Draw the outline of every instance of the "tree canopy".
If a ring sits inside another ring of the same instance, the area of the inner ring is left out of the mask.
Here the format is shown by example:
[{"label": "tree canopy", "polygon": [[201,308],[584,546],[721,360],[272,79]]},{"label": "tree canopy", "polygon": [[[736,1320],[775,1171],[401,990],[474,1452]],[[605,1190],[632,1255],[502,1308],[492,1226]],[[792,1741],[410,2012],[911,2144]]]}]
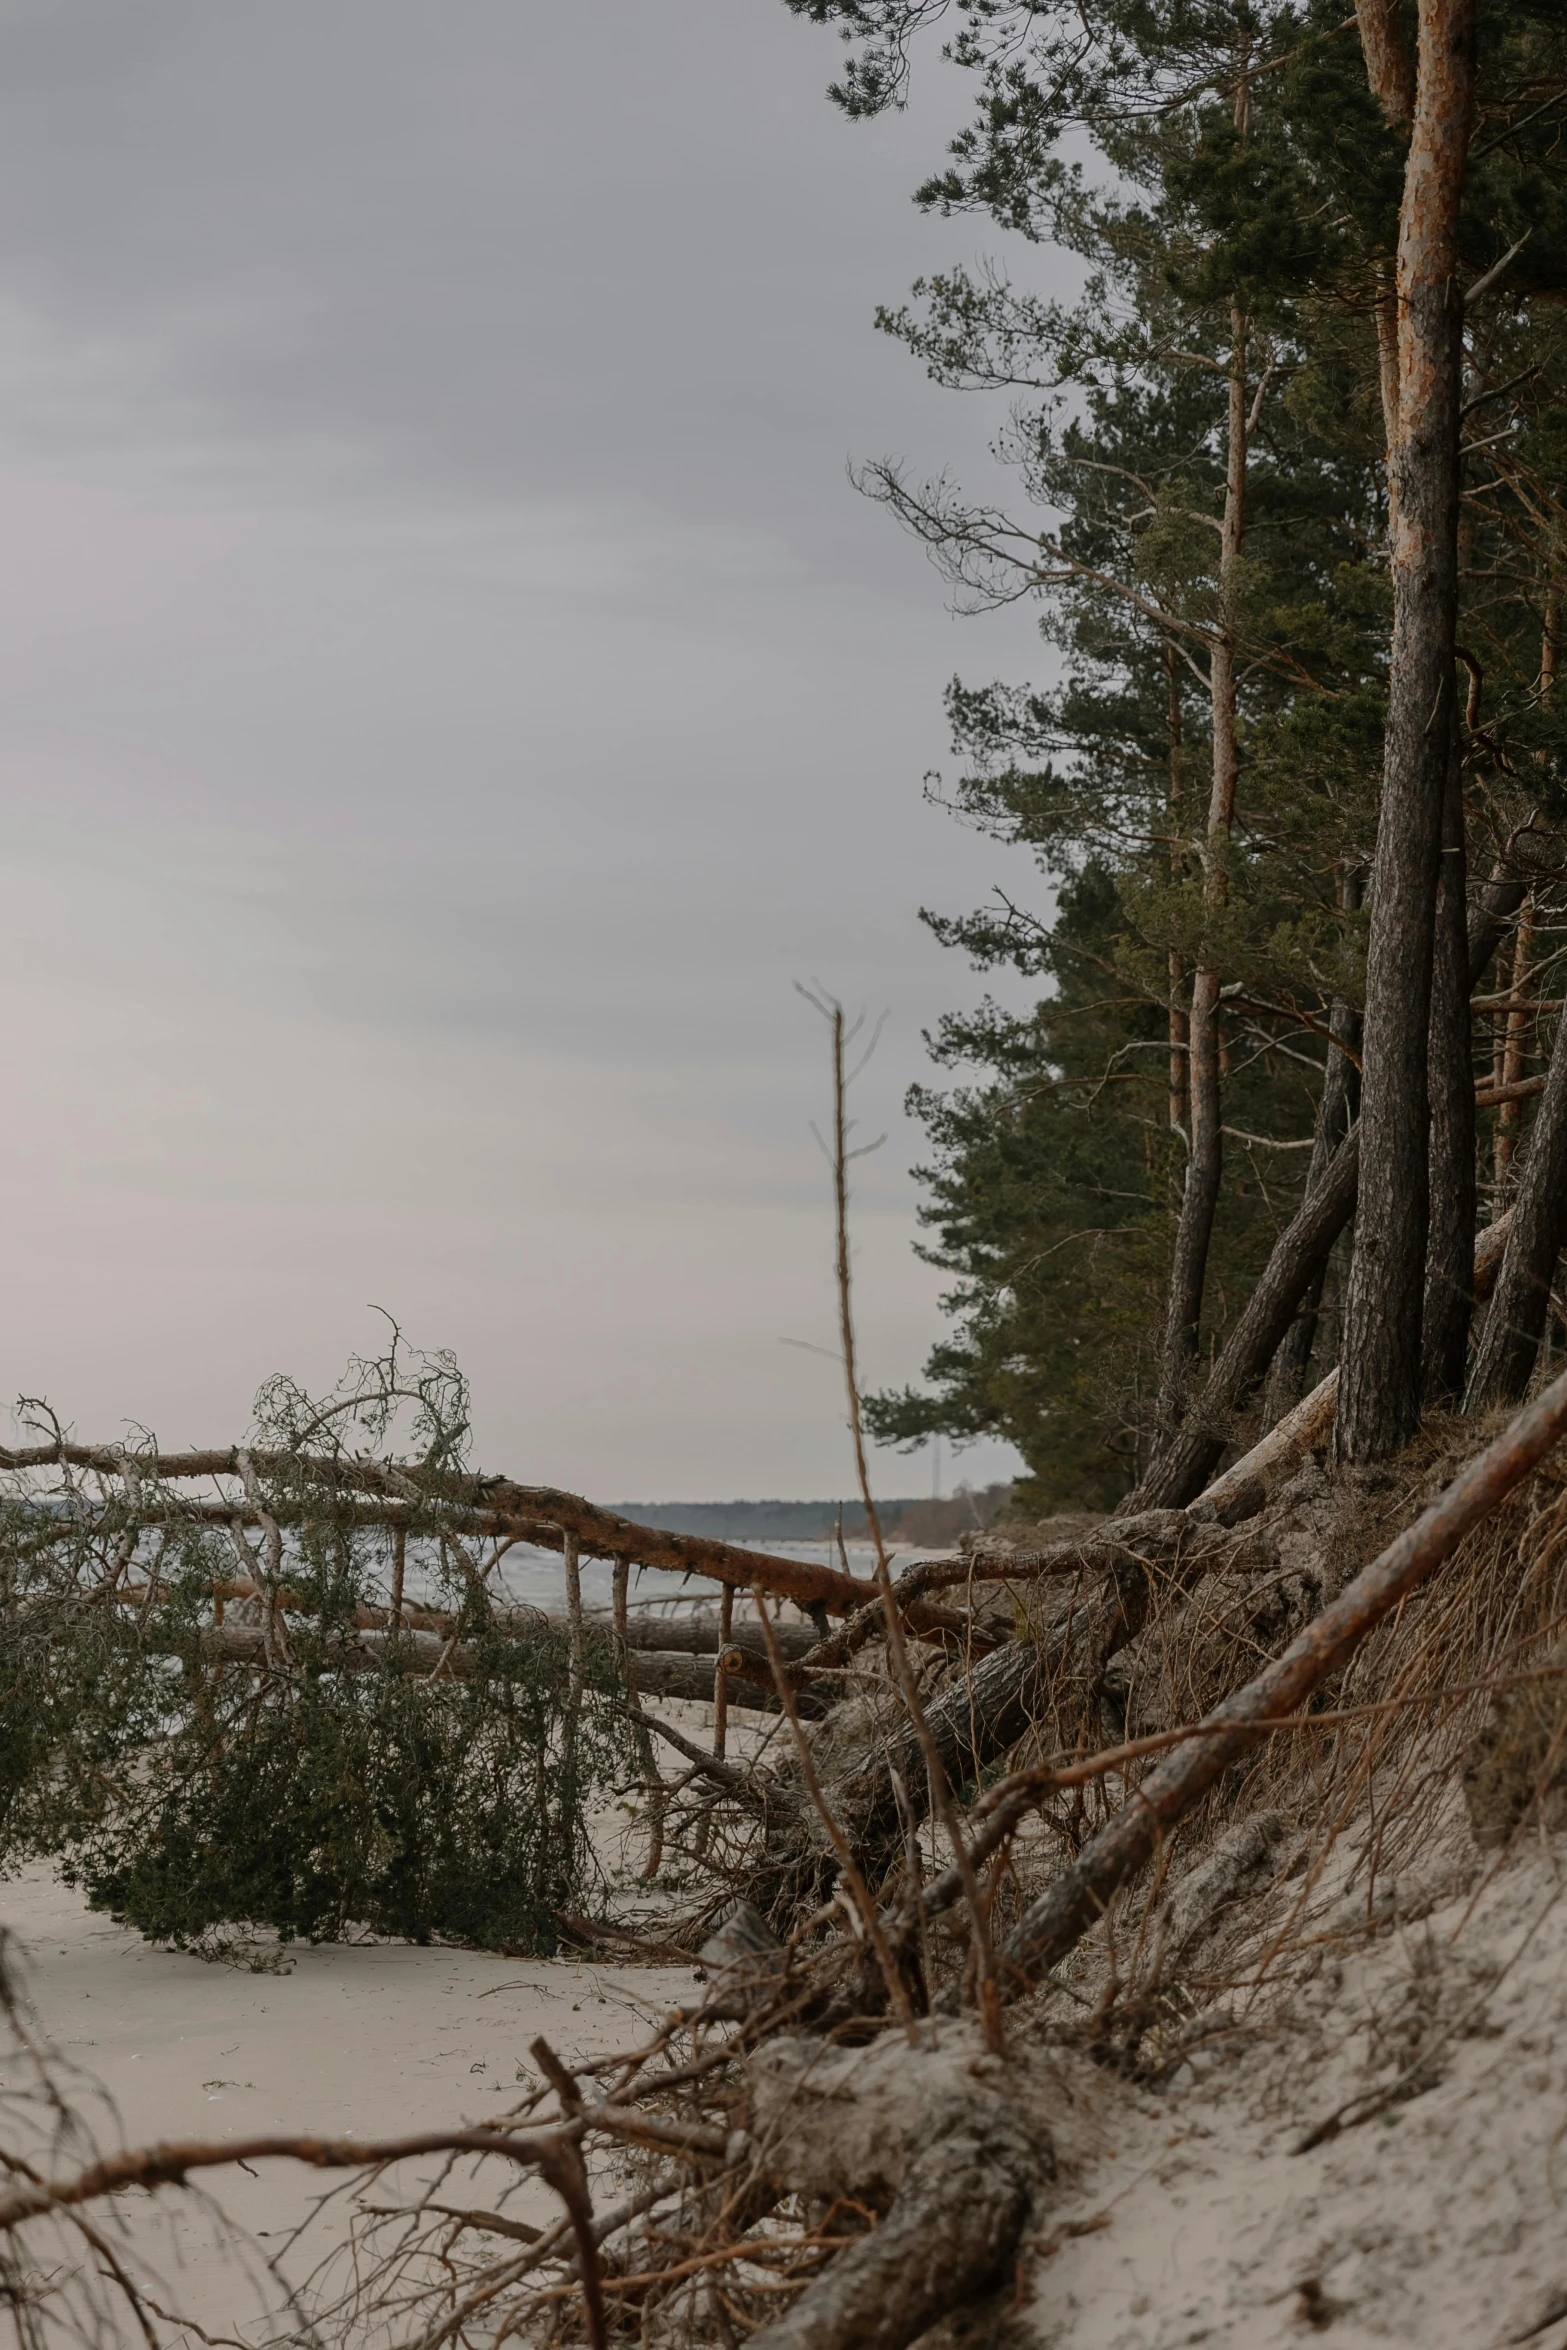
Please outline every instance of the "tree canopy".
[{"label": "tree canopy", "polygon": [[[1040,1505],[1110,1500],[1135,1482],[1184,1417],[1291,1214],[1356,1115],[1401,1093],[1381,1011],[1363,1045],[1368,937],[1393,920],[1399,847],[1388,813],[1389,685],[1416,661],[1390,451],[1400,449],[1408,517],[1441,455],[1412,457],[1409,259],[1416,60],[1432,90],[1436,10],[1227,5],[1061,7],[1000,0],[788,0],[848,44],[834,98],[852,117],[907,103],[928,38],[975,81],[974,115],[917,194],[928,211],[986,216],[1004,241],[986,266],[929,277],[877,321],[943,386],[1009,394],[1002,497],[873,462],[861,481],[924,546],[963,607],[1035,601],[1045,653],[1038,681],[952,681],[947,697],[957,774],[939,788],[956,818],[1033,853],[1039,890],[925,918],[972,965],[1041,983],[1034,1011],[953,1013],[932,1040],[951,1086],[915,1090],[932,1148],[924,1173],[926,1253],[955,1276],[952,1334],[932,1354],[924,1390],[875,1398],[871,1421],[884,1441],[999,1433],[1020,1446]],[[1448,670],[1454,677],[1423,804],[1432,860],[1449,730],[1462,796],[1459,909],[1497,874],[1525,883],[1445,1068],[1521,1085],[1544,1063],[1554,1003],[1514,1016],[1484,1007],[1551,949],[1563,813],[1563,718],[1558,698],[1567,175],[1560,153],[1567,29],[1552,7],[1489,10],[1476,33],[1452,227],[1459,494]],[[1275,1406],[1338,1352],[1351,1241],[1342,1240],[1272,1369]],[[1509,1199],[1532,1095],[1478,1113],[1464,1242]],[[1422,1160],[1409,1217],[1419,1353],[1419,1283],[1456,1176]],[[1039,290],[1038,247],[1070,255],[1083,283],[1076,301]],[[1433,980],[1414,924],[1404,958],[1428,966],[1405,1011],[1424,1028]],[[1378,1160],[1378,1226],[1401,1212]]]}]

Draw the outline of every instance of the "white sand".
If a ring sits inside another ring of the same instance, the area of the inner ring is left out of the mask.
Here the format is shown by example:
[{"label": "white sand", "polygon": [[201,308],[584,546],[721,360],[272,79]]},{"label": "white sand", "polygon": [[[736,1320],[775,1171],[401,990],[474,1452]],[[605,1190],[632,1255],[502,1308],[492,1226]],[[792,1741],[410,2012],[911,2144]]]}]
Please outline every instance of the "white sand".
[{"label": "white sand", "polygon": [[[1049,2202],[1038,2223],[1014,2335],[1044,2350],[1289,2350],[1322,2329],[1344,2350],[1487,2350],[1528,2335],[1540,2350],[1567,2347],[1567,1838],[1513,1860],[1468,1896],[1440,1901],[1419,1923],[1334,1949],[1290,2012],[1216,2044],[1157,2096],[1104,2078],[1110,2152]],[[644,2018],[690,1995],[689,1969],[613,1969],[387,1946],[301,1950],[291,1976],[253,1975],[156,1951],[98,1918],[41,1872],[0,1887],[0,1912],[32,1948],[37,2004],[62,2053],[109,2089],[127,2141],[284,2128],[377,2134],[480,2118],[508,2103],[530,2039],[542,2030],[568,2058],[632,2045]],[[186,2198],[170,2197],[171,2231],[159,2249],[170,2301],[218,2332],[246,2331],[255,2304],[240,2267]],[[308,2208],[319,2181],[278,2165],[256,2178],[221,2173],[223,2204],[268,2249]],[[1293,2152],[1307,2126],[1393,2077],[1414,2043],[1435,2048],[1430,2084],[1307,2154]],[[535,2219],[555,2216],[549,2193],[531,2181],[508,2208]]]},{"label": "white sand", "polygon": [[[566,2060],[638,2045],[650,2019],[692,1995],[690,1968],[608,1968],[566,1960],[523,1962],[464,1951],[385,1944],[295,1949],[290,1974],[255,1973],[157,1949],[87,1909],[81,1897],[37,1868],[0,1885],[0,1919],[15,1932],[29,1959],[25,1980],[44,2028],[65,2060],[107,2091],[113,2110],[86,2103],[101,2142],[139,2145],[174,2136],[221,2138],[276,2131],[379,2136],[477,2121],[514,2103],[531,2039],[542,2032]],[[155,2257],[182,2312],[209,2327],[244,2324],[254,2305],[241,2270],[221,2251],[208,2218],[182,2198],[168,2197],[172,2228]],[[320,2175],[275,2162],[251,2177],[237,2170],[211,2174],[225,2212],[266,2249],[304,2217],[323,2187]],[[520,2217],[554,2218],[550,2191],[532,2181],[506,2208]]]},{"label": "white sand", "polygon": [[[1321,2330],[1338,2350],[1488,2350],[1526,2339],[1538,2350],[1567,2346],[1567,1838],[1514,1859],[1472,1896],[1444,1903],[1423,1921],[1327,1957],[1315,1984],[1275,2027],[1215,2044],[1199,2077],[1190,2069],[1160,2098],[1129,2092],[1112,2127],[1117,2149],[1041,2225],[1057,2247],[1035,2267],[1023,2331],[1042,2350],[1290,2350]],[[1296,2152],[1304,2134],[1349,2099],[1390,2081],[1415,2046],[1432,2049],[1431,2085],[1308,2152]],[[1069,2235],[1062,2222],[1104,2224]]]}]

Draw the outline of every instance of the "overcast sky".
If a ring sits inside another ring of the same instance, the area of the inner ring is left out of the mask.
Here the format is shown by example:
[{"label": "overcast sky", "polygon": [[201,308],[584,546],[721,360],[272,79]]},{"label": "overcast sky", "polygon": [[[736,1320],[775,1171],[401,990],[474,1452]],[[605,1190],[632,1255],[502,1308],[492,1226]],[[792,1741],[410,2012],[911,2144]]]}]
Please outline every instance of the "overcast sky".
[{"label": "overcast sky", "polygon": [[[473,1378],[484,1465],[618,1499],[837,1494],[850,1477],[834,1366],[782,1339],[831,1344],[827,1183],[808,1126],[825,1111],[825,1036],[790,984],[810,976],[890,1022],[859,1092],[863,1131],[892,1137],[858,1175],[859,1314],[868,1382],[912,1379],[938,1329],[940,1277],[913,1258],[916,1133],[900,1115],[926,1023],[984,986],[919,926],[921,902],[957,909],[1029,876],[921,801],[921,774],[944,760],[943,681],[1038,669],[1028,616],[956,621],[922,555],[846,483],[846,463],[890,451],[989,488],[996,411],[934,389],[870,321],[918,273],[994,249],[981,223],[925,221],[908,199],[955,118],[956,93],[928,74],[905,118],[857,127],[824,102],[835,43],[765,0],[0,0],[0,768],[4,783],[6,1380],[102,1438],[140,1422],[167,1444],[232,1440],[270,1370],[325,1383],[388,1307],[418,1343],[453,1347]],[[882,1490],[920,1490],[929,1465],[882,1457]],[[956,1465],[979,1482],[1007,1458],[986,1446]]]}]

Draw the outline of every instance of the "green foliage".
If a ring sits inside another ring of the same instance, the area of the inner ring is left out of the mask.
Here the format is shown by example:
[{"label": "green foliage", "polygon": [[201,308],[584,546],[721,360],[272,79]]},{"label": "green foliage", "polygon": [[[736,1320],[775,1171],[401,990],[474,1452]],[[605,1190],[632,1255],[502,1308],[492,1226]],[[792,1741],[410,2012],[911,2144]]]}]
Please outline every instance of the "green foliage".
[{"label": "green foliage", "polygon": [[[1015,238],[1075,254],[1085,275],[1079,301],[1052,300],[997,262],[929,278],[879,320],[942,385],[1012,397],[997,453],[1013,470],[1021,511],[873,464],[862,482],[920,540],[968,610],[1036,598],[1050,666],[1045,686],[952,684],[948,705],[959,775],[943,794],[958,819],[1033,857],[1036,899],[925,917],[973,966],[1043,983],[1034,1011],[949,1017],[932,1043],[953,1090],[915,1089],[928,1134],[926,1254],[953,1274],[954,1333],[931,1354],[926,1390],[873,1399],[869,1418],[883,1441],[1000,1433],[1023,1451],[1037,1505],[1110,1500],[1137,1475],[1152,1442],[1152,1360],[1183,1177],[1184,1137],[1164,1066],[1196,967],[1223,979],[1225,1167],[1203,1313],[1203,1353],[1218,1345],[1302,1189],[1331,1022],[1359,1004],[1391,615],[1377,306],[1391,279],[1406,143],[1370,93],[1353,21],[1335,6],[1093,0],[788,0],[849,44],[850,67],[834,94],[851,114],[904,103],[923,32],[939,23],[979,102],[918,199],[936,213],[981,213]],[[1559,855],[1545,828],[1563,818],[1567,707],[1549,687],[1542,640],[1559,639],[1567,474],[1560,295],[1567,290],[1567,24],[1545,0],[1488,12],[1481,30],[1481,100],[1460,239],[1471,280],[1518,252],[1465,324],[1468,410],[1461,635],[1472,690],[1463,749],[1471,871],[1536,840],[1540,870]],[[1233,829],[1210,839],[1208,650],[1223,627],[1236,647],[1239,786]],[[1242,553],[1220,586],[1231,376],[1240,377],[1248,424]],[[1333,1280],[1317,1343],[1332,1342]]]},{"label": "green foliage", "polygon": [[[504,1546],[472,1531],[476,1485],[466,1470],[467,1391],[447,1358],[411,1358],[396,1340],[382,1361],[361,1364],[323,1405],[284,1380],[262,1390],[252,1442],[219,1503],[161,1478],[152,1456],[127,1453],[118,1471],[46,1462],[18,1476],[0,1508],[0,1859],[54,1855],[93,1902],[153,1938],[186,1945],[229,1926],[325,1941],[356,1929],[536,1953],[556,1946],[555,1912],[581,1906],[594,1873],[585,1816],[629,1764],[616,1673],[607,1647],[590,1644],[575,1675],[565,1634],[539,1614],[498,1605],[494,1573]],[[440,1631],[384,1628],[398,1571]]]},{"label": "green foliage", "polygon": [[490,1642],[483,1674],[461,1682],[434,1682],[395,1667],[358,1677],[316,1667],[306,1647],[298,1686],[191,1691],[191,1701],[139,1762],[126,1796],[68,1846],[69,1869],[93,1902],[152,1938],[186,1944],[223,1925],[260,1922],[287,1939],[336,1940],[355,1925],[423,1943],[433,1936],[532,1953],[556,1947],[555,1912],[580,1901],[585,1870],[580,1797],[620,1756],[619,1742],[596,1713],[576,1750],[577,1785],[563,1785],[559,1757],[570,1677],[564,1637],[545,1627],[528,1637]]},{"label": "green foliage", "polygon": [[[960,1277],[945,1301],[959,1328],[932,1352],[926,1374],[935,1390],[872,1397],[866,1415],[881,1442],[915,1443],[937,1429],[960,1440],[991,1433],[1016,1443],[1029,1466],[1017,1498],[1038,1509],[1108,1507],[1134,1480],[1144,1458],[1155,1383],[1154,1360],[1181,1151],[1156,1106],[1168,1082],[1167,1016],[1124,976],[1140,952],[1118,876],[1098,858],[1061,886],[1052,923],[1010,945],[966,927],[965,942],[986,960],[1022,962],[1054,984],[1029,1017],[1017,1018],[988,1003],[972,1017],[947,1016],[932,1042],[937,1065],[988,1071],[988,1083],[916,1089],[910,1100],[933,1144],[920,1219],[933,1237],[921,1253]],[[1240,1305],[1300,1180],[1300,1154],[1233,1142],[1210,1280],[1216,1320]],[[1313,1069],[1265,1046],[1234,1057],[1227,1114],[1238,1131],[1268,1135],[1309,1134],[1314,1105]]]}]

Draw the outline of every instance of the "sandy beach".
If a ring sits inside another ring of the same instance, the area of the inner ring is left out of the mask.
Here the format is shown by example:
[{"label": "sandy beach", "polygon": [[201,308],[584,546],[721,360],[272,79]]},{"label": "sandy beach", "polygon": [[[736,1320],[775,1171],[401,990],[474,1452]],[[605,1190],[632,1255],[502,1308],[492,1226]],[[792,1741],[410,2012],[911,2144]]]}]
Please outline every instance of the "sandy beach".
[{"label": "sandy beach", "polygon": [[[463,1950],[384,1944],[293,1948],[284,1961],[290,1972],[259,1972],[159,1949],[87,1909],[81,1896],[40,1867],[0,1884],[0,1920],[15,1934],[25,1959],[24,1981],[44,2030],[77,2078],[73,2091],[102,2144],[144,2144],[172,2136],[224,2138],[271,2130],[375,2136],[477,2121],[513,2103],[530,2041],[542,2031],[567,2060],[637,2044],[647,2020],[691,1995],[689,1967],[609,1968],[572,1960],[522,1961]],[[139,2246],[148,2250],[167,2286],[167,2303],[207,2330],[243,2329],[260,2315],[262,2290],[201,2201],[168,2195],[163,2233],[156,2241],[122,2202]],[[305,2218],[322,2191],[320,2176],[275,2163],[250,2176],[238,2170],[213,2173],[215,2201],[265,2255]],[[549,2190],[529,2181],[506,2207],[520,2217],[554,2217]]]}]

